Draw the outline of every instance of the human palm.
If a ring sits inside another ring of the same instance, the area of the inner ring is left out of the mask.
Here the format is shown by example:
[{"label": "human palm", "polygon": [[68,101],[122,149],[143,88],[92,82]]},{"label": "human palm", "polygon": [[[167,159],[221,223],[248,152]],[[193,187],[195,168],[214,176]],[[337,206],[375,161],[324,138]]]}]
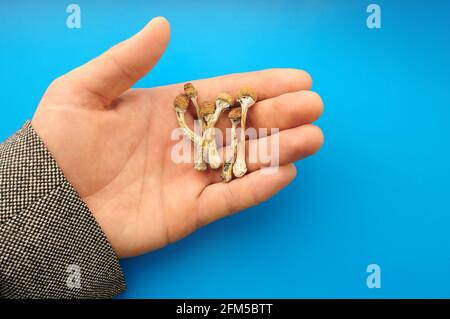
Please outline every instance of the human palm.
[{"label": "human palm", "polygon": [[[262,163],[248,163],[249,173],[245,176],[227,183],[220,182],[220,171],[197,172],[193,168],[193,163],[176,163],[172,158],[172,148],[178,141],[171,138],[173,131],[178,125],[172,104],[173,98],[183,90],[182,84],[146,89],[128,89],[151,69],[166,48],[169,37],[169,27],[166,20],[158,17],[136,35],[83,66],[72,71],[53,82],[42,99],[32,121],[33,126],[71,183],[92,212],[119,257],[127,257],[156,249],[183,237],[205,224],[258,203],[270,197],[292,180],[296,172],[291,162],[311,154],[320,148],[323,139],[320,129],[310,123],[318,118],[322,111],[322,102],[317,94],[310,92],[311,79],[304,71],[278,69],[231,75],[193,82],[204,100],[212,100],[221,92],[235,93],[241,86],[250,85],[258,92],[259,101],[249,111],[249,125],[258,128],[279,128],[280,167],[275,174],[259,174]],[[229,124],[229,120],[222,116],[217,126],[224,131]],[[195,111],[191,110],[185,115],[192,128]],[[262,136],[248,143],[262,143],[266,137]]]}]

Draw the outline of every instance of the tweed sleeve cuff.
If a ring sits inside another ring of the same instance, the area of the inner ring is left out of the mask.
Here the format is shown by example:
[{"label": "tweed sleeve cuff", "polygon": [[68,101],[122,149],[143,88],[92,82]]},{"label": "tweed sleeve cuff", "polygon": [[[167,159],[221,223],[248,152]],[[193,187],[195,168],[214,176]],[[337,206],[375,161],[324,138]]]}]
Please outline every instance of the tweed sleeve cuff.
[{"label": "tweed sleeve cuff", "polygon": [[28,121],[23,127],[0,146],[0,298],[110,298],[125,290],[124,278],[118,260],[107,239],[88,208],[66,178]]}]

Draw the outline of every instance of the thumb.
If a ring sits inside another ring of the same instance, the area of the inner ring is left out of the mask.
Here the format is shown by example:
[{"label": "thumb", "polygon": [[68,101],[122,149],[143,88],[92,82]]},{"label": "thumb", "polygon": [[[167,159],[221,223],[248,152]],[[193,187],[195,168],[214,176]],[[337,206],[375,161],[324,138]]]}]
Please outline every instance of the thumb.
[{"label": "thumb", "polygon": [[153,19],[139,32],[130,38],[116,45],[101,55],[82,66],[77,68],[63,76],[64,84],[75,89],[83,94],[94,95],[95,99],[104,107],[108,106],[112,101],[150,71],[160,58],[167,47],[170,36],[170,27],[168,21],[162,17],[158,17]]}]

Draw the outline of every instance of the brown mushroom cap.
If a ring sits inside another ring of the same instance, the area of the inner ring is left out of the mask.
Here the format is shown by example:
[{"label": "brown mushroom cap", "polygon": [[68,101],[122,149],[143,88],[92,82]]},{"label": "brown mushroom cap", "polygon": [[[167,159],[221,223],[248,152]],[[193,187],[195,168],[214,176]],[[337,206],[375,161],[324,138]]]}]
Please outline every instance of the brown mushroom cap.
[{"label": "brown mushroom cap", "polygon": [[241,118],[241,107],[237,107],[235,108],[234,108],[230,111],[228,115],[229,119],[236,119],[236,120]]},{"label": "brown mushroom cap", "polygon": [[198,94],[197,90],[196,89],[192,83],[186,83],[184,86],[184,91],[186,95],[190,98],[195,98]]},{"label": "brown mushroom cap", "polygon": [[245,88],[240,89],[237,95],[239,99],[246,96],[250,96],[255,102],[257,101],[257,97],[256,93],[252,88],[248,87],[243,87]]},{"label": "brown mushroom cap", "polygon": [[187,107],[188,109],[190,99],[189,98],[186,94],[181,94],[177,95],[173,103],[174,107],[179,108],[183,110],[187,110]]},{"label": "brown mushroom cap", "polygon": [[220,93],[217,98],[217,100],[220,100],[225,102],[229,104],[228,105],[232,106],[233,104],[234,99],[233,98],[230,94],[226,93]]},{"label": "brown mushroom cap", "polygon": [[205,116],[214,113],[215,109],[215,105],[213,102],[207,101],[205,101],[201,103],[199,107],[200,111],[199,109],[200,116],[204,117]]}]

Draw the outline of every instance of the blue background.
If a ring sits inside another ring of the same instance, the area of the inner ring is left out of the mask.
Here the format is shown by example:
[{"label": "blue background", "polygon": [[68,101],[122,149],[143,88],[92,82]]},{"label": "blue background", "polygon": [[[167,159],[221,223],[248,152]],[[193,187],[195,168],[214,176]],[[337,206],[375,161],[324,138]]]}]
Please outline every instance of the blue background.
[{"label": "blue background", "polygon": [[[382,7],[382,29],[372,30],[366,27],[368,1],[230,1],[226,4],[212,1],[86,1],[75,1],[81,6],[82,29],[66,28],[68,1],[0,2],[0,139],[6,138],[31,117],[42,94],[52,79],[91,59],[109,47],[135,33],[153,16],[164,15],[171,21],[172,39],[167,52],[157,66],[138,86],[147,87],[230,73],[274,67],[293,67],[307,70],[314,78],[313,88],[322,95],[327,109],[319,123],[327,137],[324,147],[316,156],[297,163],[299,175],[292,184],[268,202],[205,227],[181,241],[161,250],[122,262],[129,290],[120,297],[450,297],[450,193],[450,93],[450,1],[375,1]],[[366,285],[366,266],[372,263],[380,264],[382,271],[382,289],[368,289]]]}]

